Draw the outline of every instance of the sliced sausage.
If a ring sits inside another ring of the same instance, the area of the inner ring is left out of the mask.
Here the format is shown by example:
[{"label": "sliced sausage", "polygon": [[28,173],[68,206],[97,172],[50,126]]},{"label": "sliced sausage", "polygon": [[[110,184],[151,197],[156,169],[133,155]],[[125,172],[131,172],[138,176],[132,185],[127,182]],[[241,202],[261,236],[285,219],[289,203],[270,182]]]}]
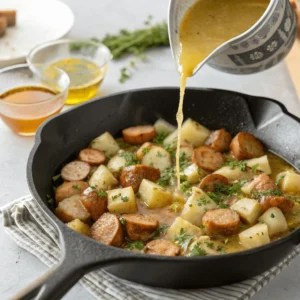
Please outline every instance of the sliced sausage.
[{"label": "sliced sausage", "polygon": [[287,197],[281,196],[265,196],[260,199],[260,203],[262,204],[263,210],[264,211],[265,211],[271,207],[277,207],[284,213],[288,212],[292,210],[294,206],[294,201],[286,198]]},{"label": "sliced sausage", "polygon": [[265,154],[264,149],[262,143],[251,134],[246,132],[239,132],[233,139],[230,144],[230,150],[236,159],[241,160],[254,158],[263,156]]},{"label": "sliced sausage", "polygon": [[154,182],[160,178],[160,170],[150,166],[142,165],[132,165],[134,166],[130,166],[123,169],[120,176],[120,184],[124,187],[126,187],[131,186],[136,194],[137,191],[138,192],[139,187],[143,179],[147,179]]},{"label": "sliced sausage", "polygon": [[172,256],[180,256],[181,252],[181,248],[176,245],[173,243],[166,240],[162,240],[156,239],[158,240],[153,240],[148,243],[147,244],[144,249],[144,253],[149,254],[155,255]]},{"label": "sliced sausage", "polygon": [[88,183],[83,181],[72,181],[70,182],[65,182],[58,187],[55,192],[55,196],[56,202],[59,202],[74,195],[80,195],[83,191],[89,187]]},{"label": "sliced sausage", "polygon": [[105,154],[104,152],[97,149],[88,148],[84,148],[86,149],[81,150],[79,154],[79,160],[86,162],[91,165],[99,165],[104,163],[106,159]]},{"label": "sliced sausage", "polygon": [[95,191],[91,188],[87,188],[81,195],[81,200],[86,209],[88,210],[91,215],[92,219],[96,222],[100,216],[107,212],[107,196],[101,196],[101,193]]},{"label": "sliced sausage", "polygon": [[228,236],[236,234],[239,230],[239,224],[240,220],[239,216],[237,212],[228,208],[221,208],[217,209],[213,209],[208,211],[203,215],[202,222],[208,235],[212,236],[219,235]]},{"label": "sliced sausage", "polygon": [[216,174],[212,174],[208,175],[202,179],[198,187],[205,191],[213,192],[215,188],[215,185],[219,183],[226,185],[230,184],[229,183],[228,179],[222,175]]},{"label": "sliced sausage", "polygon": [[230,133],[228,132],[223,128],[212,132],[211,133],[208,137],[205,142],[205,145],[210,147],[215,150],[219,152],[225,152],[229,150],[229,146],[232,139],[232,137]]},{"label": "sliced sausage", "polygon": [[136,145],[140,145],[146,142],[150,141],[156,137],[156,131],[154,127],[155,126],[148,125],[144,125],[146,126],[138,126],[132,127],[125,129],[122,131],[123,135],[123,137],[126,143]]},{"label": "sliced sausage", "polygon": [[277,187],[273,180],[267,175],[264,173],[261,174],[256,176],[255,176],[251,182],[250,183],[252,189],[258,191],[264,191],[273,190],[277,190]]},{"label": "sliced sausage", "polygon": [[89,164],[85,162],[81,161],[74,161],[69,163],[61,169],[61,176],[64,180],[69,181],[84,180],[89,174],[91,168]]},{"label": "sliced sausage", "polygon": [[105,213],[92,225],[91,230],[91,237],[98,241],[108,245],[115,246],[121,246],[124,240],[122,226],[120,222],[120,221],[116,215],[108,213]]},{"label": "sliced sausage", "polygon": [[149,216],[145,216],[138,214],[125,214],[121,217],[126,220],[125,226],[129,239],[133,241],[141,240],[142,241],[146,241],[150,239],[153,235],[154,231],[155,231],[159,224],[159,222],[155,219]]},{"label": "sliced sausage", "polygon": [[212,172],[216,170],[225,162],[225,158],[222,154],[207,146],[200,146],[194,150],[193,156],[192,158],[193,162],[197,164],[200,168],[204,169],[205,171]]},{"label": "sliced sausage", "polygon": [[149,142],[147,142],[143,144],[138,150],[136,154],[137,155],[137,159],[140,161],[141,161],[146,153],[149,152],[150,149],[153,144]]}]

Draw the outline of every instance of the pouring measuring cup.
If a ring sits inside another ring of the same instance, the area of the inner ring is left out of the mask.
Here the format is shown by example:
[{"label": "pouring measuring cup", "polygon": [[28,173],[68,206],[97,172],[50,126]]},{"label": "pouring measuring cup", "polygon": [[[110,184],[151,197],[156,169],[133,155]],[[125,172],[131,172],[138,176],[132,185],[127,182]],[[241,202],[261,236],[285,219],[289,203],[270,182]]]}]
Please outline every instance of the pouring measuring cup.
[{"label": "pouring measuring cup", "polygon": [[[289,52],[293,45],[297,35],[297,19],[293,8],[288,0],[270,0],[270,3],[263,15],[251,28],[242,34],[224,43],[215,50],[202,62],[194,69],[193,75],[199,70],[204,63],[208,63],[212,67],[221,71],[234,74],[250,74],[265,70],[279,63]],[[179,60],[181,48],[179,37],[179,28],[183,17],[186,12],[197,0],[170,0],[169,7],[169,16],[168,20],[170,43],[173,56],[179,71],[180,67]]]}]

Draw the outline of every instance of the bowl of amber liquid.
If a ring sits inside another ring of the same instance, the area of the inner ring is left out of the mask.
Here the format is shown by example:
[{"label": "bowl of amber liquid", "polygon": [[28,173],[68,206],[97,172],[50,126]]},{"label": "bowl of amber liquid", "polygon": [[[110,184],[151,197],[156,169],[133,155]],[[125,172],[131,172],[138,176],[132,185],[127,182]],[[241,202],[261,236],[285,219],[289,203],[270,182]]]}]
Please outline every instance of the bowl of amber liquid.
[{"label": "bowl of amber liquid", "polygon": [[47,66],[57,67],[65,71],[70,78],[70,84],[68,96],[66,104],[71,105],[78,104],[95,97],[107,71],[108,65],[112,58],[111,52],[105,45],[91,41],[75,40],[70,40],[65,39],[61,40],[48,42],[35,47],[29,54],[27,58],[28,65],[37,64],[43,64]]},{"label": "bowl of amber liquid", "polygon": [[70,82],[68,75],[62,70],[52,67],[45,68],[44,66],[36,65],[34,71],[26,64],[9,67],[0,70],[0,116],[6,125],[14,132],[20,135],[26,136],[30,136],[34,135],[37,129],[45,120],[54,115],[59,113],[63,107],[67,98],[69,84]]}]

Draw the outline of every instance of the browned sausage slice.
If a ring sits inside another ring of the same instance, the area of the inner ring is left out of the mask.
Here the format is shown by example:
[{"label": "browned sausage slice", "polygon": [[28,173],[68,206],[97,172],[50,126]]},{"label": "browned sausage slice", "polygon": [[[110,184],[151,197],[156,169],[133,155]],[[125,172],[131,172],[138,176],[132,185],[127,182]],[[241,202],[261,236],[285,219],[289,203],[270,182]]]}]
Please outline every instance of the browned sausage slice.
[{"label": "browned sausage slice", "polygon": [[144,253],[149,254],[155,255],[172,256],[180,256],[181,252],[181,248],[171,242],[170,242],[166,240],[161,240],[157,239],[159,240],[153,240],[148,243],[147,244],[144,249]]},{"label": "browned sausage slice", "polygon": [[211,236],[220,235],[228,236],[236,234],[238,232],[240,219],[238,214],[236,211],[226,208],[218,208],[220,209],[215,209],[207,211],[203,216],[202,222],[205,227],[206,232]]},{"label": "browned sausage slice", "polygon": [[264,191],[273,190],[277,190],[277,187],[273,180],[267,175],[263,173],[259,175],[256,175],[250,183],[253,189],[257,191]]},{"label": "browned sausage slice", "polygon": [[137,155],[137,159],[140,161],[142,160],[144,156],[150,149],[152,145],[152,144],[153,143],[147,142],[143,144],[138,150],[136,154]]},{"label": "browned sausage slice", "polygon": [[91,215],[92,219],[96,222],[100,216],[104,214],[107,210],[107,196],[101,196],[99,192],[98,193],[91,188],[87,188],[81,195],[81,200],[86,209],[88,210]]},{"label": "browned sausage slice", "polygon": [[264,149],[262,143],[251,134],[246,132],[240,132],[235,136],[231,142],[230,146],[230,150],[234,156],[235,157],[239,160],[249,159],[263,156],[265,154]]},{"label": "browned sausage slice", "polygon": [[132,186],[133,189],[135,193],[137,192],[141,183],[143,179],[147,179],[154,182],[160,178],[160,170],[150,166],[142,165],[132,165],[134,166],[130,166],[123,169],[120,176],[120,184],[124,187]]},{"label": "browned sausage slice", "polygon": [[150,239],[153,235],[154,231],[155,231],[159,224],[159,222],[155,219],[149,216],[145,216],[137,214],[125,214],[121,216],[126,220],[125,226],[129,239],[133,241],[141,240],[142,241],[146,241]]},{"label": "browned sausage slice", "polygon": [[284,213],[288,212],[292,210],[294,206],[294,201],[286,198],[287,197],[281,196],[265,196],[260,199],[260,203],[262,204],[263,210],[264,211],[272,207],[277,207]]},{"label": "browned sausage slice", "polygon": [[210,147],[215,150],[219,152],[225,152],[229,150],[229,146],[232,139],[232,137],[230,133],[228,132],[223,128],[212,132],[206,140],[205,143],[205,145]]},{"label": "browned sausage slice", "polygon": [[200,146],[194,150],[194,153],[192,158],[193,162],[197,164],[200,168],[204,169],[205,171],[212,172],[218,169],[225,161],[225,159],[223,155],[219,152],[218,152],[207,146]]},{"label": "browned sausage slice", "polygon": [[156,134],[156,132],[154,126],[148,125],[144,125],[146,126],[138,126],[132,127],[125,129],[122,131],[125,142],[129,144],[140,145],[146,142],[148,142],[155,138]]},{"label": "browned sausage slice", "polygon": [[92,225],[91,230],[91,236],[96,240],[108,245],[115,246],[120,246],[123,242],[124,237],[123,236],[123,232],[122,227],[120,221],[116,215],[108,213],[105,213]]},{"label": "browned sausage slice", "polygon": [[55,196],[56,202],[59,202],[64,200],[65,199],[77,194],[80,195],[83,191],[89,187],[88,183],[83,181],[72,181],[70,182],[65,182],[58,187],[55,192]]},{"label": "browned sausage slice", "polygon": [[213,192],[216,184],[220,183],[223,184],[228,185],[229,183],[228,179],[222,175],[216,174],[210,174],[203,178],[198,187],[205,191]]},{"label": "browned sausage slice", "polygon": [[79,161],[74,161],[70,163],[69,163],[61,169],[61,176],[64,180],[68,181],[83,180],[87,177],[89,173],[91,168],[89,164],[85,162]]},{"label": "browned sausage slice", "polygon": [[86,149],[81,150],[79,154],[79,160],[86,162],[91,165],[99,165],[104,163],[106,159],[104,152],[101,151],[96,149],[88,148],[84,148]]}]

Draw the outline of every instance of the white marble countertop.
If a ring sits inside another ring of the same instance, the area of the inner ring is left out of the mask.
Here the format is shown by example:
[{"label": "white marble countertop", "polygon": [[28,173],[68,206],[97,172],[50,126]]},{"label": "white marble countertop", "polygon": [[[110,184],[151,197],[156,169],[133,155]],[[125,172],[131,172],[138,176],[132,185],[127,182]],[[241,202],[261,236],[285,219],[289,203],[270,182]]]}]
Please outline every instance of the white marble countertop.
[{"label": "white marble countertop", "polygon": [[[102,37],[107,32],[113,33],[122,28],[139,28],[151,13],[157,21],[166,19],[168,0],[155,1],[137,0],[126,1],[92,0],[87,1],[77,0],[64,0],[71,8],[75,15],[75,25],[68,36],[72,38]],[[264,96],[276,99],[284,103],[290,112],[300,116],[300,106],[293,86],[283,62],[272,69],[259,74],[246,76],[236,76],[221,73],[205,66],[195,77],[188,81],[188,86],[205,87],[210,87],[233,90],[256,95]],[[0,156],[1,160],[0,169],[1,188],[0,193],[0,206],[18,197],[29,193],[25,173],[27,158],[34,141],[33,138],[25,138],[13,134],[0,120]],[[125,61],[114,62],[110,65],[107,76],[101,88],[101,93],[106,94],[118,91],[144,87],[163,86],[179,86],[179,76],[175,69],[170,50],[166,48],[149,52],[147,62],[139,64],[135,73],[131,79],[124,84],[118,82],[120,68],[125,65]],[[0,271],[0,299],[7,299],[44,272],[46,268],[40,261],[17,246],[4,232],[1,227],[0,232]],[[277,300],[284,299],[299,300],[300,266],[300,258],[298,258],[268,285],[254,296],[253,300]],[[95,299],[78,284],[63,299],[91,299]]]}]

